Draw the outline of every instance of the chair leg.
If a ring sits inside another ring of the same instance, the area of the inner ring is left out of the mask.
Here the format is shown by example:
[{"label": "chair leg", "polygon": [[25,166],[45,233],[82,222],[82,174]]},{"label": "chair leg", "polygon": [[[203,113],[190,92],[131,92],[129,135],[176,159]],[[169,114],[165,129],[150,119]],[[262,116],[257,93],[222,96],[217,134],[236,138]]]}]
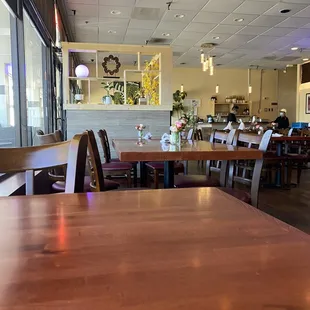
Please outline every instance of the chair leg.
[{"label": "chair leg", "polygon": [[158,171],[154,169],[154,185],[155,189],[159,189],[159,173]]},{"label": "chair leg", "polygon": [[134,185],[135,189],[137,186],[138,181],[137,172],[137,165],[136,163],[133,167],[133,171]]},{"label": "chair leg", "polygon": [[128,188],[131,188],[131,170],[127,170],[126,174],[127,176],[127,184]]},{"label": "chair leg", "polygon": [[297,170],[297,184],[300,185],[301,176],[303,163],[298,163]]}]

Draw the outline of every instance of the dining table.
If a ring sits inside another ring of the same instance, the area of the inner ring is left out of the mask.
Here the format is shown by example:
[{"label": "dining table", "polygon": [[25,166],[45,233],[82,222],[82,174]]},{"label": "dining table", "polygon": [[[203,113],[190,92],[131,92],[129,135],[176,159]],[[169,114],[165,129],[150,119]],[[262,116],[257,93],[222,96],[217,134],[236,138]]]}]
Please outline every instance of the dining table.
[{"label": "dining table", "polygon": [[141,176],[145,175],[145,162],[164,162],[164,188],[174,188],[174,161],[195,161],[220,160],[224,162],[222,165],[220,178],[221,186],[225,186],[227,163],[229,161],[238,160],[263,159],[263,152],[259,150],[217,143],[212,143],[205,141],[196,141],[188,140],[184,141],[179,145],[172,145],[168,143],[160,143],[160,140],[147,140],[137,141],[137,139],[113,139],[112,144],[120,161],[123,162],[141,162]]},{"label": "dining table", "polygon": [[95,193],[44,195],[0,198],[0,310],[10,310],[62,309],[69,310],[101,309],[116,310],[178,310],[219,310],[277,310],[310,309],[310,236],[242,202],[216,188],[183,189],[122,191]]}]

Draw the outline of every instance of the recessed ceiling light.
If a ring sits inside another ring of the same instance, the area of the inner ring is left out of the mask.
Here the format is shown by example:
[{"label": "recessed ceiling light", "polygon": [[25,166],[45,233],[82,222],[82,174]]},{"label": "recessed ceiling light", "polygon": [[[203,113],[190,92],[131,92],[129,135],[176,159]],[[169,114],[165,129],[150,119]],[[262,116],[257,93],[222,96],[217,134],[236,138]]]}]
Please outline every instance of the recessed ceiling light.
[{"label": "recessed ceiling light", "polygon": [[292,47],[291,50],[294,51],[298,50],[300,48],[296,47]]},{"label": "recessed ceiling light", "polygon": [[303,61],[309,61],[309,58],[303,58]]},{"label": "recessed ceiling light", "polygon": [[287,68],[293,67],[293,65],[291,64],[286,65]]},{"label": "recessed ceiling light", "polygon": [[236,22],[243,22],[244,20],[244,18],[237,18],[233,20]]},{"label": "recessed ceiling light", "polygon": [[279,11],[281,12],[279,13],[286,14],[290,12],[292,11],[289,9],[283,9]]},{"label": "recessed ceiling light", "polygon": [[110,13],[113,15],[120,15],[121,13],[121,11],[117,10],[112,10]]},{"label": "recessed ceiling light", "polygon": [[183,14],[175,14],[174,17],[180,19],[184,18],[186,16]]},{"label": "recessed ceiling light", "polygon": [[170,35],[170,33],[162,33],[162,36],[169,37]]},{"label": "recessed ceiling light", "polygon": [[116,34],[116,31],[112,30],[108,30],[108,33],[111,34]]},{"label": "recessed ceiling light", "polygon": [[185,65],[187,63],[183,62],[181,63],[179,64],[181,65]]},{"label": "recessed ceiling light", "polygon": [[213,39],[215,40],[219,40],[221,38],[218,36],[214,36]]}]

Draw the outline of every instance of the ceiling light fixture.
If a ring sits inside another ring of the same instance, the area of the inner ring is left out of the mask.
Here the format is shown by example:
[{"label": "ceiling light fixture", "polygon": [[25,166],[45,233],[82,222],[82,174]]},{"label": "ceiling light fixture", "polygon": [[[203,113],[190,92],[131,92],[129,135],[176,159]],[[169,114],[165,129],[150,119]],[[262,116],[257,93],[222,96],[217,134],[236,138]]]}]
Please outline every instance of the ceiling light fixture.
[{"label": "ceiling light fixture", "polygon": [[303,58],[303,61],[309,61],[309,58]]},{"label": "ceiling light fixture", "polygon": [[181,93],[185,92],[184,91],[184,85],[182,83],[180,89]]},{"label": "ceiling light fixture", "polygon": [[121,13],[121,11],[117,10],[112,10],[110,13],[113,15],[120,15]]},{"label": "ceiling light fixture", "polygon": [[213,59],[214,57],[209,55],[206,57],[205,58],[204,48],[212,49],[217,45],[213,43],[205,43],[201,45],[201,56],[200,61],[202,65],[202,70],[205,72],[209,70],[210,76],[213,76],[214,74],[214,63]]},{"label": "ceiling light fixture", "polygon": [[170,35],[170,33],[162,33],[162,36],[169,37]]},{"label": "ceiling light fixture", "polygon": [[250,96],[252,93],[252,82],[251,84],[252,76],[252,72],[250,68],[248,70],[248,96],[250,101]]},{"label": "ceiling light fixture", "polygon": [[219,40],[221,38],[218,36],[214,36],[213,39],[215,40]]},{"label": "ceiling light fixture", "polygon": [[287,64],[286,67],[289,68],[293,67],[293,64]]},{"label": "ceiling light fixture", "polygon": [[237,18],[233,20],[236,22],[243,22],[244,20],[244,18]]},{"label": "ceiling light fixture", "polygon": [[112,30],[108,30],[108,33],[111,34],[116,34],[116,31]]},{"label": "ceiling light fixture", "polygon": [[180,19],[182,19],[186,16],[183,14],[175,14],[174,17]]},{"label": "ceiling light fixture", "polygon": [[283,14],[286,14],[292,11],[289,9],[281,9],[283,10],[278,11]]},{"label": "ceiling light fixture", "polygon": [[292,51],[296,51],[300,48],[298,47],[292,47],[291,49]]}]

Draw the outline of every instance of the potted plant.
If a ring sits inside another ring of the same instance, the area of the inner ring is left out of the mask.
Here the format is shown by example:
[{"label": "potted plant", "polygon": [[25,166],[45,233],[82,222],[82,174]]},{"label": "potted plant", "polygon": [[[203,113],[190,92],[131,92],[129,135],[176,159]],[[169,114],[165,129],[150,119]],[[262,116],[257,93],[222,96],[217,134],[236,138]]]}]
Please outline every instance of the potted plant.
[{"label": "potted plant", "polygon": [[81,103],[84,99],[84,97],[83,90],[79,87],[77,87],[76,94],[75,93],[74,98],[77,104],[81,104]]},{"label": "potted plant", "polygon": [[110,91],[114,89],[114,83],[104,82],[100,83],[102,84],[104,89],[105,89],[107,94],[106,95],[102,97],[102,102],[105,104],[112,104],[112,98],[110,94]]}]

